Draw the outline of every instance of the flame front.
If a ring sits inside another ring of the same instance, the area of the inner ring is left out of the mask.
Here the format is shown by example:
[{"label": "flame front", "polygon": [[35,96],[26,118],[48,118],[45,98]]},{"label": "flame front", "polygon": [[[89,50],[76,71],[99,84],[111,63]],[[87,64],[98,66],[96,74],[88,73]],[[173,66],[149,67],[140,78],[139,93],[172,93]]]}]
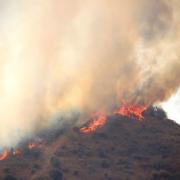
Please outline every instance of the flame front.
[{"label": "flame front", "polygon": [[98,128],[102,127],[106,122],[107,120],[106,116],[102,113],[98,113],[100,114],[95,115],[93,118],[92,122],[89,123],[89,125],[80,129],[80,132],[85,133],[89,133],[93,132]]},{"label": "flame front", "polygon": [[0,161],[4,160],[8,155],[8,151],[6,150],[4,150],[0,156]]},{"label": "flame front", "polygon": [[[132,104],[124,103],[120,108],[112,113],[112,115],[119,115],[124,116],[130,118],[135,118],[139,120],[143,120],[144,118],[145,117],[141,114],[146,110],[146,107],[141,105],[136,105]],[[108,118],[107,119],[107,114],[103,113],[97,113],[93,116],[92,120],[87,126],[80,128],[80,132],[83,133],[91,133],[95,131],[99,128],[103,126],[106,122]]]},{"label": "flame front", "polygon": [[123,116],[127,116],[128,118],[132,118],[134,117],[140,120],[143,120],[144,118],[145,117],[141,114],[146,110],[146,107],[139,105],[123,104],[115,114],[118,114]]},{"label": "flame front", "polygon": [[[4,150],[0,156],[0,161],[1,161],[7,158],[9,154],[9,151],[8,150]],[[13,151],[12,154],[14,157],[18,156],[22,154],[22,150],[21,149],[17,149]],[[37,146],[33,143],[29,143],[28,145],[28,149],[31,150]]]}]

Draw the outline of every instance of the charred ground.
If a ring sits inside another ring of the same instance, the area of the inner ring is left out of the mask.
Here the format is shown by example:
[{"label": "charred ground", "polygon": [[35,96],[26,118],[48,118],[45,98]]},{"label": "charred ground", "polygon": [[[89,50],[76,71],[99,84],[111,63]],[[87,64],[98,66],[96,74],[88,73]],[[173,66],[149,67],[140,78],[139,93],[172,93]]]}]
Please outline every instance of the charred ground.
[{"label": "charred ground", "polygon": [[124,180],[180,180],[180,126],[172,121],[167,119],[163,110],[154,108],[150,108],[143,113],[145,118],[142,122],[134,118],[130,119],[119,115],[109,116],[106,124],[92,133],[86,134],[80,133],[79,128],[70,128],[67,126],[62,130],[55,129],[57,130],[47,132],[42,135],[45,141],[41,146],[30,151],[30,150],[25,147],[21,156],[13,157],[9,156],[6,160],[0,162],[0,179],[11,180],[15,179],[22,180],[30,179],[39,180],[47,180],[45,179],[60,180],[62,179],[67,180]]}]

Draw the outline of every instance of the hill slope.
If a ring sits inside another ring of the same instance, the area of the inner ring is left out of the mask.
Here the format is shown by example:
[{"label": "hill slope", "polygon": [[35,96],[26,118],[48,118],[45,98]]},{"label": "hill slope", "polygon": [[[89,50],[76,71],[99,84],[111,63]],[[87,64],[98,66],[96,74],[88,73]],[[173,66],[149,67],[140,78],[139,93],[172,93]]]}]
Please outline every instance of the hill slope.
[{"label": "hill slope", "polygon": [[120,116],[110,116],[106,124],[101,128],[97,129],[94,133],[84,134],[79,132],[79,128],[68,128],[48,133],[46,140],[41,146],[30,151],[25,148],[23,152],[20,156],[14,157],[9,156],[6,160],[0,162],[0,179],[12,180],[14,178],[23,180],[28,179],[44,180],[46,179],[61,180],[59,179],[70,180],[137,180],[180,180],[180,127],[174,122],[164,118],[160,113],[145,112],[145,121],[141,121]]}]

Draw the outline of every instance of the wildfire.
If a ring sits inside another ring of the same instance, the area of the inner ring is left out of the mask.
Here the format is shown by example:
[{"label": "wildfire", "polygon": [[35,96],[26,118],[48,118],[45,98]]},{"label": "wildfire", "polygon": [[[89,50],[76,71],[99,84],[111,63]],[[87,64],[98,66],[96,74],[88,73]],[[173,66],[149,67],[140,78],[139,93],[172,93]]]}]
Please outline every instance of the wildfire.
[{"label": "wildfire", "polygon": [[[146,109],[146,107],[144,106],[125,103],[120,107],[120,108],[112,113],[113,114],[125,116],[129,118],[133,118],[133,117],[139,120],[143,120],[144,118],[142,114]],[[93,116],[92,120],[87,126],[80,128],[80,132],[83,133],[90,133],[96,131],[96,129],[100,128],[101,127],[106,123],[107,119],[107,115],[103,113],[98,113]]]},{"label": "wildfire", "polygon": [[[8,157],[9,153],[9,151],[8,150],[4,150],[0,156],[0,161],[1,161]],[[22,152],[22,150],[18,149],[17,149],[13,151],[12,154],[14,157],[15,157],[21,154]],[[36,145],[32,143],[29,143],[28,145],[28,149],[31,150],[36,147]]]},{"label": "wildfire", "polygon": [[32,150],[35,146],[35,144],[32,143],[28,144],[29,151],[30,150]]},{"label": "wildfire", "polygon": [[8,151],[6,150],[4,150],[0,156],[0,161],[4,160],[7,156],[8,158]]},{"label": "wildfire", "polygon": [[96,129],[101,127],[106,123],[107,119],[105,115],[101,113],[100,114],[96,114],[93,118],[93,120],[88,124],[89,125],[80,129],[80,132],[85,133],[90,133],[95,131]]},{"label": "wildfire", "polygon": [[140,120],[143,120],[144,118],[142,114],[145,110],[146,108],[146,107],[139,105],[138,105],[125,104],[121,106],[118,111],[115,112],[115,114],[119,114],[123,116],[128,116],[126,117],[130,118],[134,117]]}]

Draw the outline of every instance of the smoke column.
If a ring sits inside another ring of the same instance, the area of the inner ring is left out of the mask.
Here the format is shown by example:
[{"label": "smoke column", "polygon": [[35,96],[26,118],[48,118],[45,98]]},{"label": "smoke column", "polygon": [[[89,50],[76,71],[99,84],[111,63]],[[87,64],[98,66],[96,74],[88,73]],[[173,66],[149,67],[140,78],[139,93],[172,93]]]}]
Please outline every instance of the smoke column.
[{"label": "smoke column", "polygon": [[178,0],[151,0],[131,0],[121,1],[114,0],[110,1],[102,0],[93,1],[87,0],[9,0],[5,1],[0,1],[0,52],[1,57],[0,62],[0,148],[9,147],[17,145],[21,140],[42,129],[48,126],[51,122],[53,115],[59,112],[69,112],[74,109],[83,112],[88,112],[103,109],[109,109],[125,100],[134,103],[138,103],[148,105],[165,101],[174,93],[178,90],[180,83],[179,39],[180,25],[180,4]]}]

